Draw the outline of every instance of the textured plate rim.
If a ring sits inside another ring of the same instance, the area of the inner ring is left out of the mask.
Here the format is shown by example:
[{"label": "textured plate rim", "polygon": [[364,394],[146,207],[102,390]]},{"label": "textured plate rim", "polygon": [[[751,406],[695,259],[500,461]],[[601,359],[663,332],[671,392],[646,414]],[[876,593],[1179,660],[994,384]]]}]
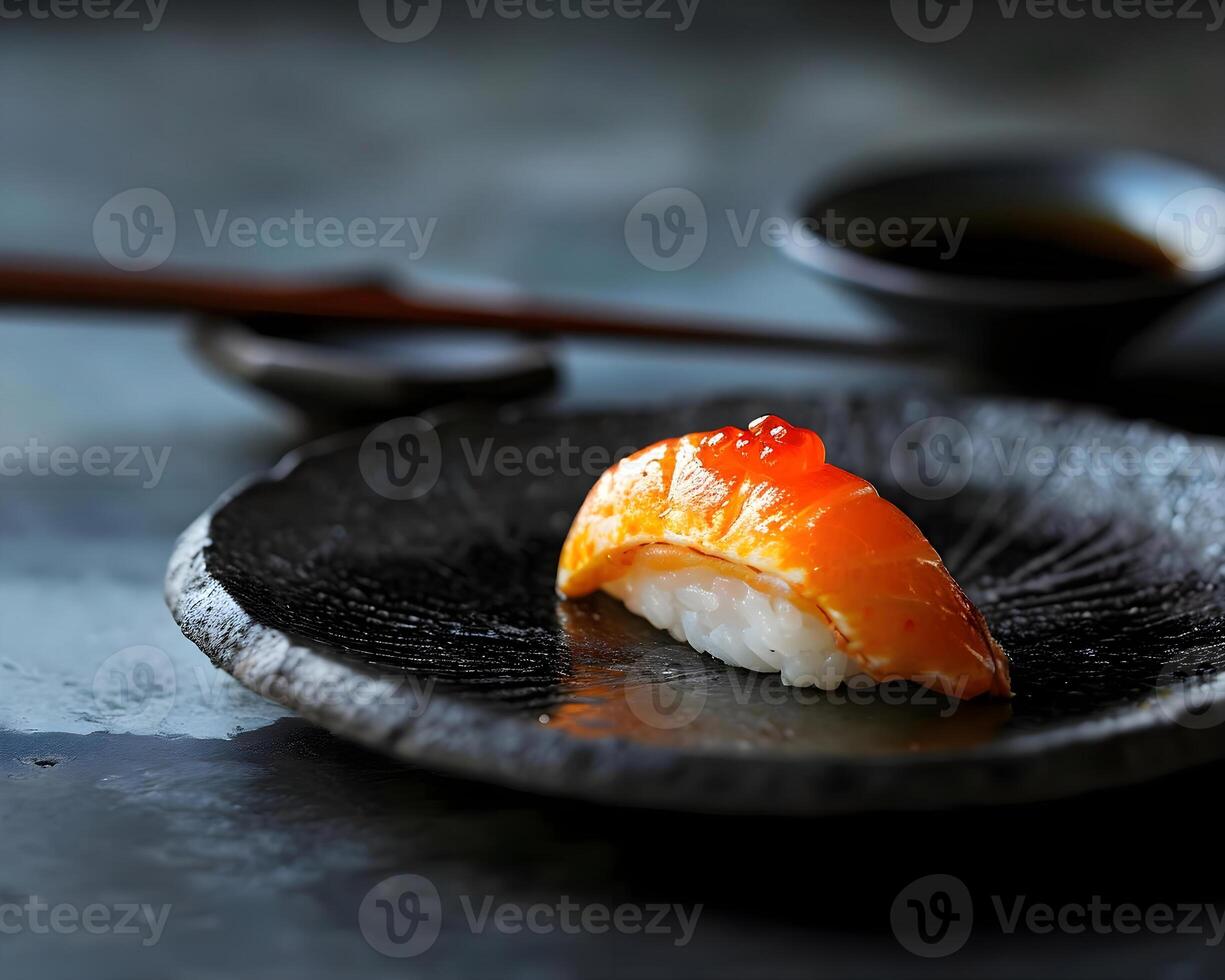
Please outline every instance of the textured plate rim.
[{"label": "textured plate rim", "polygon": [[[164,586],[165,601],[180,629],[211,661],[252,691],[341,736],[412,765],[547,796],[577,798],[597,803],[672,810],[794,816],[1034,802],[1141,783],[1225,756],[1225,725],[1199,730],[1178,723],[1155,694],[1124,707],[1044,731],[1020,732],[1004,743],[960,750],[884,754],[867,759],[825,755],[773,760],[757,794],[749,788],[735,798],[714,798],[700,791],[729,764],[752,764],[759,756],[692,752],[657,746],[645,749],[615,737],[584,740],[513,717],[497,717],[452,698],[434,699],[426,719],[423,704],[409,701],[397,718],[310,695],[351,679],[360,672],[282,631],[255,621],[207,570],[205,558],[215,514],[251,488],[286,480],[303,462],[358,443],[363,428],[315,439],[287,453],[271,468],[239,480],[181,533],[170,556]],[[454,752],[451,735],[478,723],[488,731],[488,746],[515,745],[513,752]],[[1146,427],[1151,433],[1183,434],[1150,421],[1120,419],[1084,406],[1060,406],[1085,418]],[[785,794],[769,807],[753,801],[775,798],[768,787],[784,779],[801,780],[800,791]],[[1225,674],[1201,688],[1214,702],[1225,700]],[[373,691],[403,697],[403,691],[371,672]],[[600,412],[557,409],[532,414],[544,419]],[[1032,408],[1052,403],[993,397],[992,402]],[[520,409],[503,409],[492,415],[499,423],[523,417]],[[559,755],[584,763],[557,777]],[[424,413],[437,425],[463,412]]]}]

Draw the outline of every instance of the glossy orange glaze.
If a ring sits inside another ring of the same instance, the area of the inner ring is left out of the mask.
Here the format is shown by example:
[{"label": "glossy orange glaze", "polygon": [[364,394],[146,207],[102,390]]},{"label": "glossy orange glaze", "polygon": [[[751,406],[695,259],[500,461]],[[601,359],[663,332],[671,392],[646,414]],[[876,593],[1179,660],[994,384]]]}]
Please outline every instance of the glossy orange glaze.
[{"label": "glossy orange glaze", "polygon": [[744,430],[732,427],[665,440],[627,457],[600,476],[576,517],[561,552],[556,588],[563,597],[584,596],[625,573],[640,546],[665,542],[783,579],[792,587],[798,604],[820,610],[839,635],[843,648],[876,680],[902,676],[959,697],[1010,694],[1008,663],[979,612],[946,570],[937,553],[914,524],[864,480],[825,462],[825,448],[818,434],[766,415]]}]

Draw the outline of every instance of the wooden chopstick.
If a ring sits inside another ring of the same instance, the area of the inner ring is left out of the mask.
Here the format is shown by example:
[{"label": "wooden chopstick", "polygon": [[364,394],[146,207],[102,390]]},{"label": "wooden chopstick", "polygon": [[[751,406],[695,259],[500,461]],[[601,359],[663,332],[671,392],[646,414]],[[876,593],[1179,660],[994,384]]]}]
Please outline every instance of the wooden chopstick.
[{"label": "wooden chopstick", "polygon": [[627,340],[739,346],[767,350],[784,349],[855,357],[912,356],[932,352],[916,344],[871,341],[800,332],[796,327],[703,318],[675,318],[590,307],[564,307],[528,302],[479,303],[462,297],[412,298],[373,282],[309,287],[298,281],[147,272],[133,273],[28,261],[0,261],[0,303],[141,310],[180,310],[252,320],[262,318],[293,319],[295,331],[305,334],[347,326],[450,326],[551,335],[604,337]]}]

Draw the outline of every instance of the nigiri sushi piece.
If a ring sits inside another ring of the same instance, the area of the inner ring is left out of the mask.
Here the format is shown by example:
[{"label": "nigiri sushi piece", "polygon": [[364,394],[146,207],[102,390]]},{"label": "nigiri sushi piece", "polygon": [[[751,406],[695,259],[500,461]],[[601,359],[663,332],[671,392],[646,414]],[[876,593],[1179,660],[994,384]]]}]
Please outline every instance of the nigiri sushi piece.
[{"label": "nigiri sushi piece", "polygon": [[919,529],[865,480],[825,462],[825,446],[817,434],[769,414],[752,422],[746,431],[732,426],[661,441],[626,457],[599,477],[575,518],[561,552],[555,587],[563,598],[575,598],[603,589],[656,627],[729,664],[759,671],[780,672],[783,684],[833,689],[845,682],[857,685],[905,678],[957,698],[1010,695],[1009,663],[980,613],[956,583]]}]

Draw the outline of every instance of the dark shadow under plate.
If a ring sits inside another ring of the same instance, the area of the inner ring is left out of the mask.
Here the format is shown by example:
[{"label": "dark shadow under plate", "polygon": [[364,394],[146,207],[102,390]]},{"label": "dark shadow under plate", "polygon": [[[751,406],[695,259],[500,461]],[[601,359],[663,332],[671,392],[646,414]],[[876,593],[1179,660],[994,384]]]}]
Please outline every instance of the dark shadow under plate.
[{"label": "dark shadow under plate", "polygon": [[[244,684],[344,736],[420,764],[538,791],[624,804],[700,810],[787,813],[935,807],[1053,797],[1143,779],[1225,754],[1225,701],[1218,669],[1225,664],[1225,599],[1220,588],[1225,520],[1221,445],[1056,404],[914,399],[741,399],[643,412],[452,417],[438,423],[438,483],[414,500],[393,500],[370,489],[358,463],[364,432],[305,447],[270,473],[235,490],[183,534],[168,572],[167,599],[185,634]],[[866,477],[922,527],[986,617],[1013,662],[1013,701],[948,702],[910,685],[856,695],[784,688],[775,677],[731,668],[675,642],[605,596],[561,604],[552,593],[557,553],[573,515],[607,455],[669,436],[749,420],[770,411],[817,430],[827,441],[829,461]]]}]

